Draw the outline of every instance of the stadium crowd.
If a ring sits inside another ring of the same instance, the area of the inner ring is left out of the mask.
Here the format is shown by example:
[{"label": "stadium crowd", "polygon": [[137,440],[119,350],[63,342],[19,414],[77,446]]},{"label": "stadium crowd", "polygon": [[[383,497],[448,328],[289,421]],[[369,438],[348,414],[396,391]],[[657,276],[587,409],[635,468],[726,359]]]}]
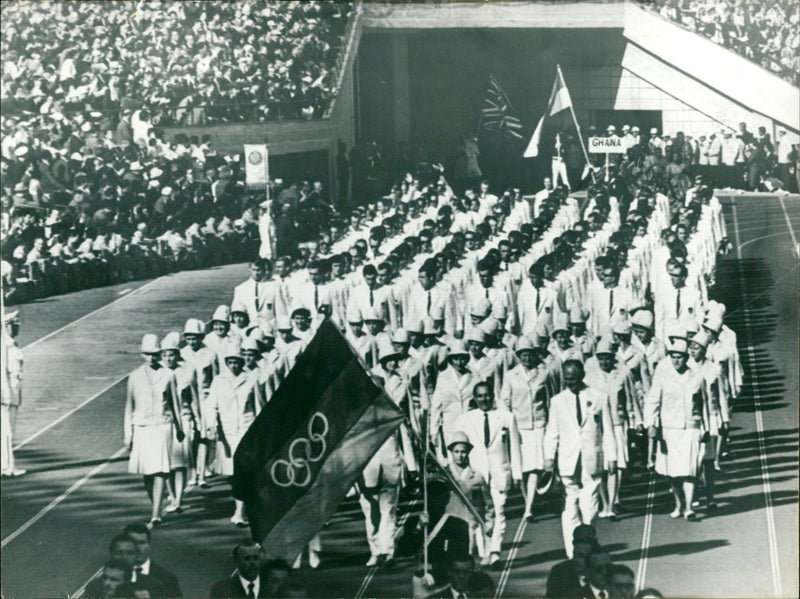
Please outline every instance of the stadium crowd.
[{"label": "stadium crowd", "polygon": [[[527,198],[514,189],[494,196],[486,182],[456,195],[438,166],[404,176],[385,197],[353,211],[345,227],[336,222],[305,246],[305,258],[252,259],[249,279],[235,288],[231,304],[219,306],[210,318],[192,314],[182,331],[144,335],[140,349],[146,362],[129,377],[123,436],[131,452],[129,472],[142,475],[153,506],[145,531],[182,512],[183,490],[190,479],[203,489],[210,475],[232,476],[232,454],[245,431],[287,374],[320,323],[328,317],[340,328],[369,371],[409,418],[368,464],[357,493],[368,527],[369,567],[390,566],[407,539],[429,525],[442,537],[430,545],[430,571],[418,570],[412,583],[413,596],[456,596],[471,581],[490,595],[491,582],[477,566],[491,567],[500,561],[508,496],[519,487],[530,522],[543,510],[534,503],[538,488],[553,486],[565,497],[562,524],[565,552],[573,561],[573,542],[597,516],[615,521],[623,507],[620,492],[635,470],[650,468],[669,479],[675,507],[670,517],[698,520],[698,507],[715,510],[714,477],[724,455],[731,405],[740,391],[742,374],[733,331],[724,325],[725,306],[713,300],[716,255],[727,246],[721,208],[710,187],[695,182],[642,140],[613,171],[609,182],[591,182],[584,207],[560,185]],[[421,471],[419,438],[430,438],[441,466],[448,469],[481,516],[438,527],[451,489],[436,474]],[[429,510],[398,535],[397,512],[402,480],[412,487],[428,482]],[[620,597],[633,595],[625,584],[614,585],[607,554],[599,556],[595,573],[588,557],[577,584]],[[236,499],[231,523],[247,527],[245,506]],[[320,565],[319,537],[308,546],[308,564]],[[592,442],[576,441],[580,429]],[[163,405],[145,399],[163,396]]]},{"label": "stadium crowd", "polygon": [[[674,135],[660,134],[657,129],[651,128],[647,133],[641,132],[638,126],[623,125],[619,131],[611,124],[605,132],[605,136],[620,139],[630,161],[644,163],[656,156],[664,158],[676,172],[680,171],[690,177],[700,176],[705,184],[717,189],[734,190],[798,192],[798,144],[791,142],[786,130],[781,128],[777,129],[777,140],[772,140],[770,135],[762,125],[753,132],[749,131],[746,123],[741,122],[736,130],[726,127],[692,137],[678,130]],[[594,155],[595,166],[601,166],[603,157],[599,155]],[[599,135],[594,127],[589,127],[589,137]]]},{"label": "stadium crowd", "polygon": [[640,4],[668,19],[690,29],[770,70],[795,85],[800,85],[800,5],[791,1],[780,1],[768,3],[751,1],[737,2],[730,0],[686,0],[679,2],[668,0],[641,0]]},{"label": "stadium crowd", "polygon": [[337,60],[346,40],[345,35],[354,4],[339,2],[155,2],[118,1],[97,3],[3,3],[2,96],[4,114],[68,115],[96,111],[113,120],[130,116],[137,108],[146,108],[152,125],[187,124],[321,117],[335,91]]}]

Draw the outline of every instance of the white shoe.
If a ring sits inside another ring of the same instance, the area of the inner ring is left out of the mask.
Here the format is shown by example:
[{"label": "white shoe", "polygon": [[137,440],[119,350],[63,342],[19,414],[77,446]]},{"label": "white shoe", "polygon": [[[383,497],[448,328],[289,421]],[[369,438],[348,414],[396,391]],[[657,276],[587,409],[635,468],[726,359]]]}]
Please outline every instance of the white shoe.
[{"label": "white shoe", "polygon": [[8,476],[12,477],[21,476],[25,474],[27,470],[23,469],[13,468],[15,469],[6,470],[2,472],[3,477],[4,476]]},{"label": "white shoe", "polygon": [[496,552],[492,552],[490,555],[489,560],[489,566],[491,566],[495,564],[500,561],[500,554]]},{"label": "white shoe", "polygon": [[302,566],[302,558],[303,556],[302,551],[297,557],[292,566],[293,569],[296,570],[300,569]]},{"label": "white shoe", "polygon": [[309,550],[309,566],[313,569],[318,569],[320,562],[320,560],[318,552]]},{"label": "white shoe", "polygon": [[234,524],[239,527],[243,527],[247,525],[248,523],[246,519],[241,516],[237,514],[233,514],[235,515],[231,517],[230,522]]},{"label": "white shoe", "polygon": [[372,567],[377,565],[378,563],[378,556],[376,555],[371,555],[371,556],[365,565],[368,567]]},{"label": "white shoe", "polygon": [[163,508],[162,512],[165,513],[172,513],[177,511],[178,507],[177,503],[173,502],[175,501],[170,501],[167,506]]}]

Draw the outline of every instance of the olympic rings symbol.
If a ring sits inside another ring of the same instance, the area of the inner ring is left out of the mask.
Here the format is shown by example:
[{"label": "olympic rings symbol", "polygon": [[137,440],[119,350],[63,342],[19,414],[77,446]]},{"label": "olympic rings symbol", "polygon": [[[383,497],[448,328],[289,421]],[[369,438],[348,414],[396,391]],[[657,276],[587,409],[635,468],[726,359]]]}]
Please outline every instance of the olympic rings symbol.
[{"label": "olympic rings symbol", "polygon": [[[290,445],[288,451],[288,460],[278,459],[271,465],[270,473],[273,481],[277,486],[285,488],[293,486],[301,488],[310,484],[312,475],[311,464],[320,461],[325,454],[327,447],[325,438],[329,431],[329,423],[324,414],[316,411],[308,422],[308,438],[300,437],[294,440]],[[302,447],[298,453],[298,447]]]}]

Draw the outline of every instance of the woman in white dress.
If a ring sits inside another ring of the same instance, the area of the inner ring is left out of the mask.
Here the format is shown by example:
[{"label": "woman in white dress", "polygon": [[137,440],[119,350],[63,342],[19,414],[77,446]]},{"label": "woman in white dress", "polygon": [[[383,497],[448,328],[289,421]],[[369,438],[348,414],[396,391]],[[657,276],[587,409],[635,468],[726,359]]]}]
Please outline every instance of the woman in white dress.
[{"label": "woman in white dress", "polygon": [[709,511],[717,508],[714,498],[714,480],[718,463],[717,458],[722,437],[727,433],[730,415],[728,393],[728,389],[721,366],[707,357],[707,349],[712,340],[711,334],[704,330],[695,335],[690,342],[689,351],[692,359],[690,365],[701,375],[703,394],[703,418],[706,432],[703,437],[703,443],[701,447],[701,475],[704,487],[706,506]]},{"label": "woman in white dress", "polygon": [[171,477],[167,482],[171,501],[164,511],[182,513],[181,505],[184,489],[194,463],[192,444],[194,439],[198,434],[198,424],[199,418],[197,381],[195,369],[181,358],[180,349],[181,335],[177,332],[170,332],[165,336],[160,345],[162,362],[175,376],[182,428],[185,434],[182,441],[178,441],[177,437],[173,436],[170,454]]},{"label": "woman in white dress", "polygon": [[184,438],[179,409],[175,377],[172,371],[160,365],[157,335],[147,334],[143,336],[140,350],[146,362],[129,375],[124,415],[124,441],[130,452],[128,472],[143,475],[145,487],[152,504],[151,518],[148,524],[149,529],[161,523],[160,513],[165,483],[170,473],[170,457],[173,435],[180,443]]},{"label": "woman in white dress", "polygon": [[698,473],[702,420],[702,378],[688,366],[688,352],[686,339],[676,338],[667,345],[668,358],[660,362],[654,374],[650,391],[645,400],[645,424],[648,429],[650,457],[657,444],[657,451],[654,464],[656,472],[668,477],[675,502],[675,508],[669,517],[678,518],[683,514],[686,519],[692,521],[698,519],[692,508],[696,477]]},{"label": "woman in white dress", "polygon": [[[258,379],[244,369],[244,359],[241,353],[240,345],[236,342],[225,344],[222,354],[226,366],[213,381],[209,393],[209,402],[213,408],[217,425],[217,473],[229,477],[233,476],[233,457],[241,439],[265,403]],[[230,521],[239,527],[247,526],[243,501],[235,500],[235,512]]]}]

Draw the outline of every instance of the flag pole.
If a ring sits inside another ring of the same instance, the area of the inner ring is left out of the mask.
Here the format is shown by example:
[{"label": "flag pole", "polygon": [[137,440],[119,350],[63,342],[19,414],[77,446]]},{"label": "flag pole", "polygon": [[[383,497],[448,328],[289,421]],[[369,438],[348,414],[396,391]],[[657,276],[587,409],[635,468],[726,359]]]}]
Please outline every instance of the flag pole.
[{"label": "flag pole", "polygon": [[[428,459],[430,435],[427,414],[424,419],[425,432],[424,433],[424,448],[422,474],[423,482],[423,512],[428,515],[427,461]],[[425,522],[423,530],[423,578],[428,574],[429,559],[428,548],[429,522]]]},{"label": "flag pole", "polygon": [[[587,150],[583,139],[580,126],[577,120],[572,101],[569,106],[571,115],[578,134],[581,146],[587,165],[591,165]],[[566,86],[560,66],[560,64],[557,64],[557,73],[561,85],[566,88]],[[592,177],[594,181],[594,171],[591,169]]]}]

